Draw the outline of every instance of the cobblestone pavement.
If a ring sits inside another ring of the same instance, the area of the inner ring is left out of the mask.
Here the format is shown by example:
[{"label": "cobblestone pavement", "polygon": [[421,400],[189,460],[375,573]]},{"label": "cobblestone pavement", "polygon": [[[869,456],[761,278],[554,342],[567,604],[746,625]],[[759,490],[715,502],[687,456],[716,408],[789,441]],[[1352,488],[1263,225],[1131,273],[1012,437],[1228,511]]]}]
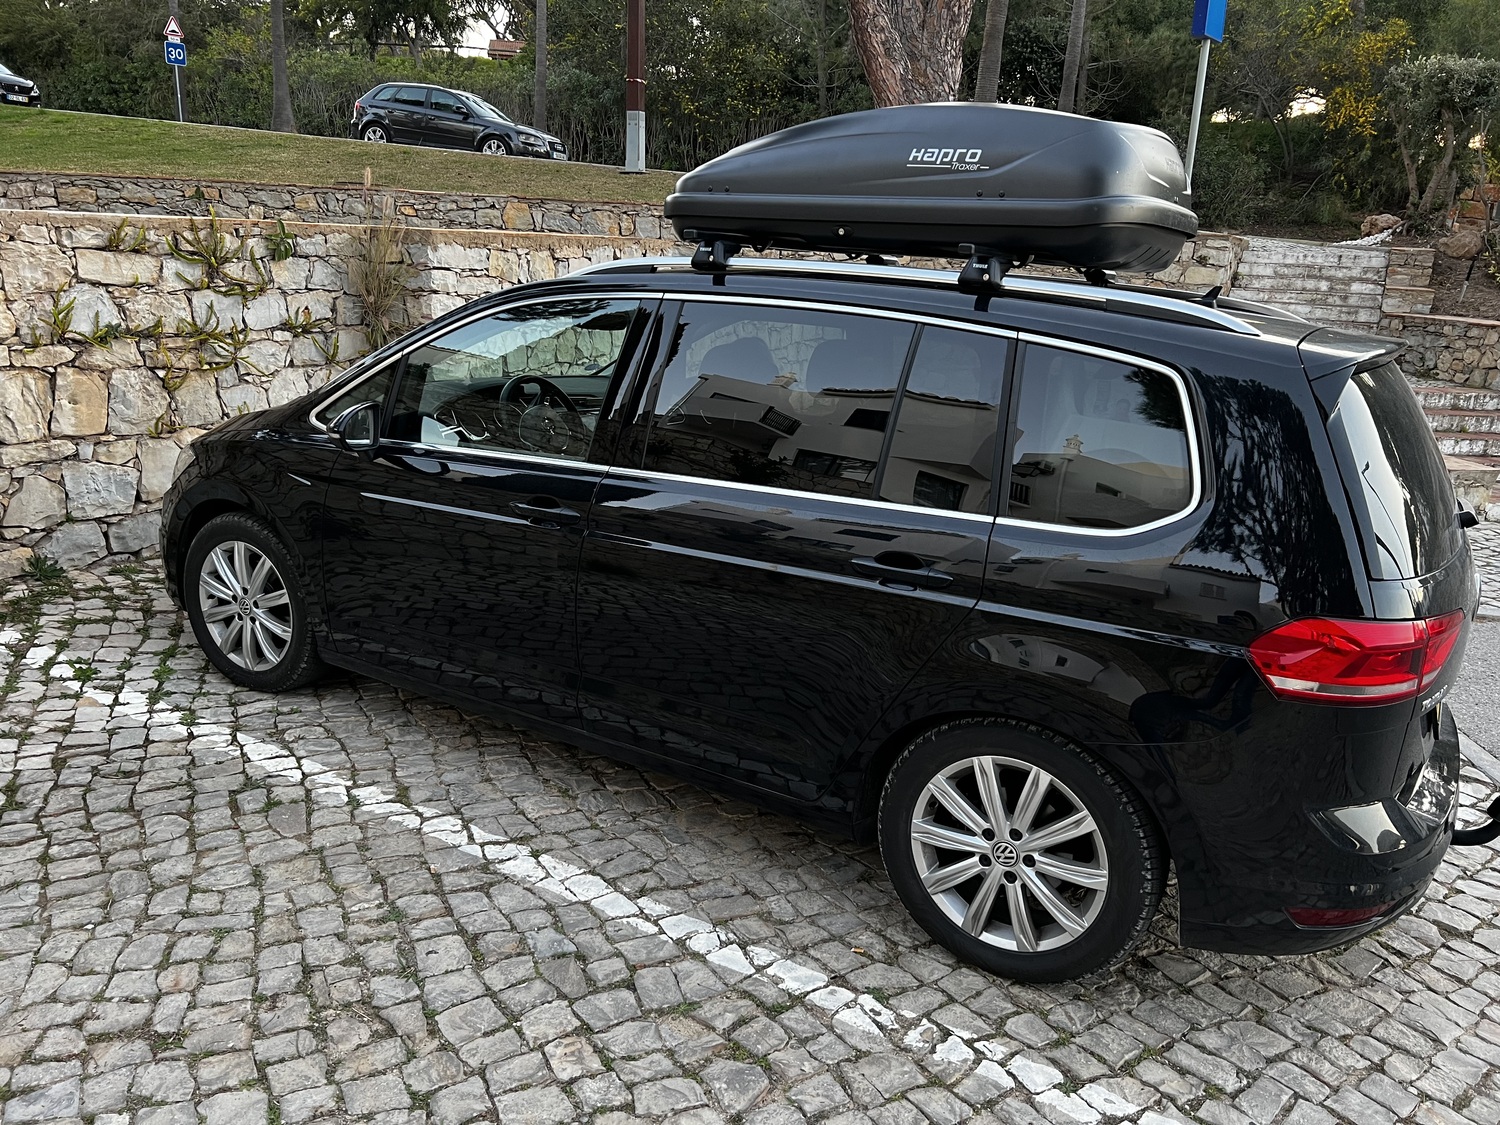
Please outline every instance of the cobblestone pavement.
[{"label": "cobblestone pavement", "polygon": [[[895,900],[876,853],[693,787],[626,767],[361,679],[333,680],[315,690],[275,698],[235,689],[208,668],[150,568],[122,567],[51,582],[15,581],[0,597],[4,695],[0,716],[0,1121],[229,1125],[267,1121],[684,1123],[879,1125],[1132,1122],[1283,1123],[1500,1122],[1499,878],[1491,849],[1455,850],[1421,908],[1376,936],[1325,955],[1278,961],[1180,951],[1170,940],[1170,902],[1141,955],[1104,979],[1068,986],[1018,987],[963,966],[924,938]],[[1476,773],[1466,785],[1471,803],[1489,792]]]},{"label": "cobblestone pavement", "polygon": [[1500,618],[1500,522],[1485,521],[1469,530],[1468,534],[1472,551],[1480,578],[1481,595],[1480,618]]}]

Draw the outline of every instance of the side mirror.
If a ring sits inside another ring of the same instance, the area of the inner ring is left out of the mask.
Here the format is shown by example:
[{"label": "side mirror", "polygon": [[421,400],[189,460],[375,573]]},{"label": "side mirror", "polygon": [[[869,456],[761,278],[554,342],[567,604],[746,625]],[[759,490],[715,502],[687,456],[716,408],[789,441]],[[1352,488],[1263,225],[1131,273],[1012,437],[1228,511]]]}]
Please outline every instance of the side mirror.
[{"label": "side mirror", "polygon": [[1456,519],[1460,528],[1468,529],[1476,526],[1480,521],[1477,515],[1466,502],[1461,499],[1458,502],[1458,508]]},{"label": "side mirror", "polygon": [[341,413],[332,423],[330,428],[341,448],[349,452],[362,453],[372,451],[378,443],[380,405],[372,400],[352,406]]}]

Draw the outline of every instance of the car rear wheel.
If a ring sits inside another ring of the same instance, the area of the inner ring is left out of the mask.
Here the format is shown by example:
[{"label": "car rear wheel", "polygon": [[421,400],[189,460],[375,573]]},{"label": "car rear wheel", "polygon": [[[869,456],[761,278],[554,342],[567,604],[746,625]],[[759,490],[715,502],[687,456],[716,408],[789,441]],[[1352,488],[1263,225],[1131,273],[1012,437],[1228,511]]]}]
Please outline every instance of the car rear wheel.
[{"label": "car rear wheel", "polygon": [[362,139],[368,142],[375,143],[387,143],[390,139],[385,128],[377,124],[372,124],[365,127],[362,133]]},{"label": "car rear wheel", "polygon": [[183,585],[188,614],[198,643],[215,666],[237,684],[274,693],[307,685],[324,672],[309,629],[305,596],[289,553],[266,523],[238,511],[211,518],[194,538],[184,560]]},{"label": "car rear wheel", "polygon": [[1088,754],[1037,728],[996,720],[965,720],[944,725],[918,739],[899,757],[886,781],[879,813],[880,846],[889,874],[905,906],[930,935],[963,958],[1011,979],[1040,982],[1072,979],[1111,966],[1125,957],[1143,937],[1162,895],[1167,862],[1155,825],[1139,796]]},{"label": "car rear wheel", "polygon": [[512,153],[508,145],[502,138],[491,137],[483,141],[480,147],[481,154],[493,156],[507,156]]}]

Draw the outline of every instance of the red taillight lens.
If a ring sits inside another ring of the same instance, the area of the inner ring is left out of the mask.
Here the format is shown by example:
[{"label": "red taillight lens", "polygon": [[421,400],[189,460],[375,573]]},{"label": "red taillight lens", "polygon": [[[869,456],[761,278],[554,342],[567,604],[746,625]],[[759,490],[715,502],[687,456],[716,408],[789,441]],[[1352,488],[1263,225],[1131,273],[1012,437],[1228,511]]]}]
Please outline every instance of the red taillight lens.
[{"label": "red taillight lens", "polygon": [[354,105],[354,109],[356,114],[362,113],[364,109],[362,102],[357,100]]},{"label": "red taillight lens", "polygon": [[1278,697],[1350,704],[1385,704],[1413,698],[1437,679],[1460,637],[1464,615],[1460,610],[1435,619],[1405,621],[1363,621],[1314,618],[1291,621],[1257,638],[1249,647],[1250,659],[1271,690]]},{"label": "red taillight lens", "polygon": [[1287,908],[1286,913],[1295,924],[1306,927],[1322,927],[1329,928],[1353,926],[1373,919],[1387,912],[1394,904],[1387,903],[1365,908],[1341,909]]}]

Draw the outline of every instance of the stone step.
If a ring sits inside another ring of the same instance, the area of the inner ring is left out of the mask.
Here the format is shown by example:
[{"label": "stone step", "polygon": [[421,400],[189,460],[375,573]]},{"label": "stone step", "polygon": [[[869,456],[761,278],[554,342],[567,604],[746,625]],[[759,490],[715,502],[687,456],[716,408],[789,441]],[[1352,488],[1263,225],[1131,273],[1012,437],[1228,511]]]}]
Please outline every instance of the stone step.
[{"label": "stone step", "polygon": [[[1472,413],[1500,412],[1500,390],[1473,388],[1455,384],[1434,385],[1430,383],[1423,383],[1413,388],[1424,411],[1430,413],[1444,411]],[[1500,429],[1498,425],[1483,427],[1487,429]]]},{"label": "stone step", "polygon": [[1432,429],[1440,435],[1461,436],[1472,434],[1500,433],[1500,414],[1493,410],[1425,409],[1424,413]]},{"label": "stone step", "polygon": [[1500,430],[1462,433],[1437,433],[1437,443],[1440,451],[1445,454],[1463,458],[1484,457],[1500,457]]}]

